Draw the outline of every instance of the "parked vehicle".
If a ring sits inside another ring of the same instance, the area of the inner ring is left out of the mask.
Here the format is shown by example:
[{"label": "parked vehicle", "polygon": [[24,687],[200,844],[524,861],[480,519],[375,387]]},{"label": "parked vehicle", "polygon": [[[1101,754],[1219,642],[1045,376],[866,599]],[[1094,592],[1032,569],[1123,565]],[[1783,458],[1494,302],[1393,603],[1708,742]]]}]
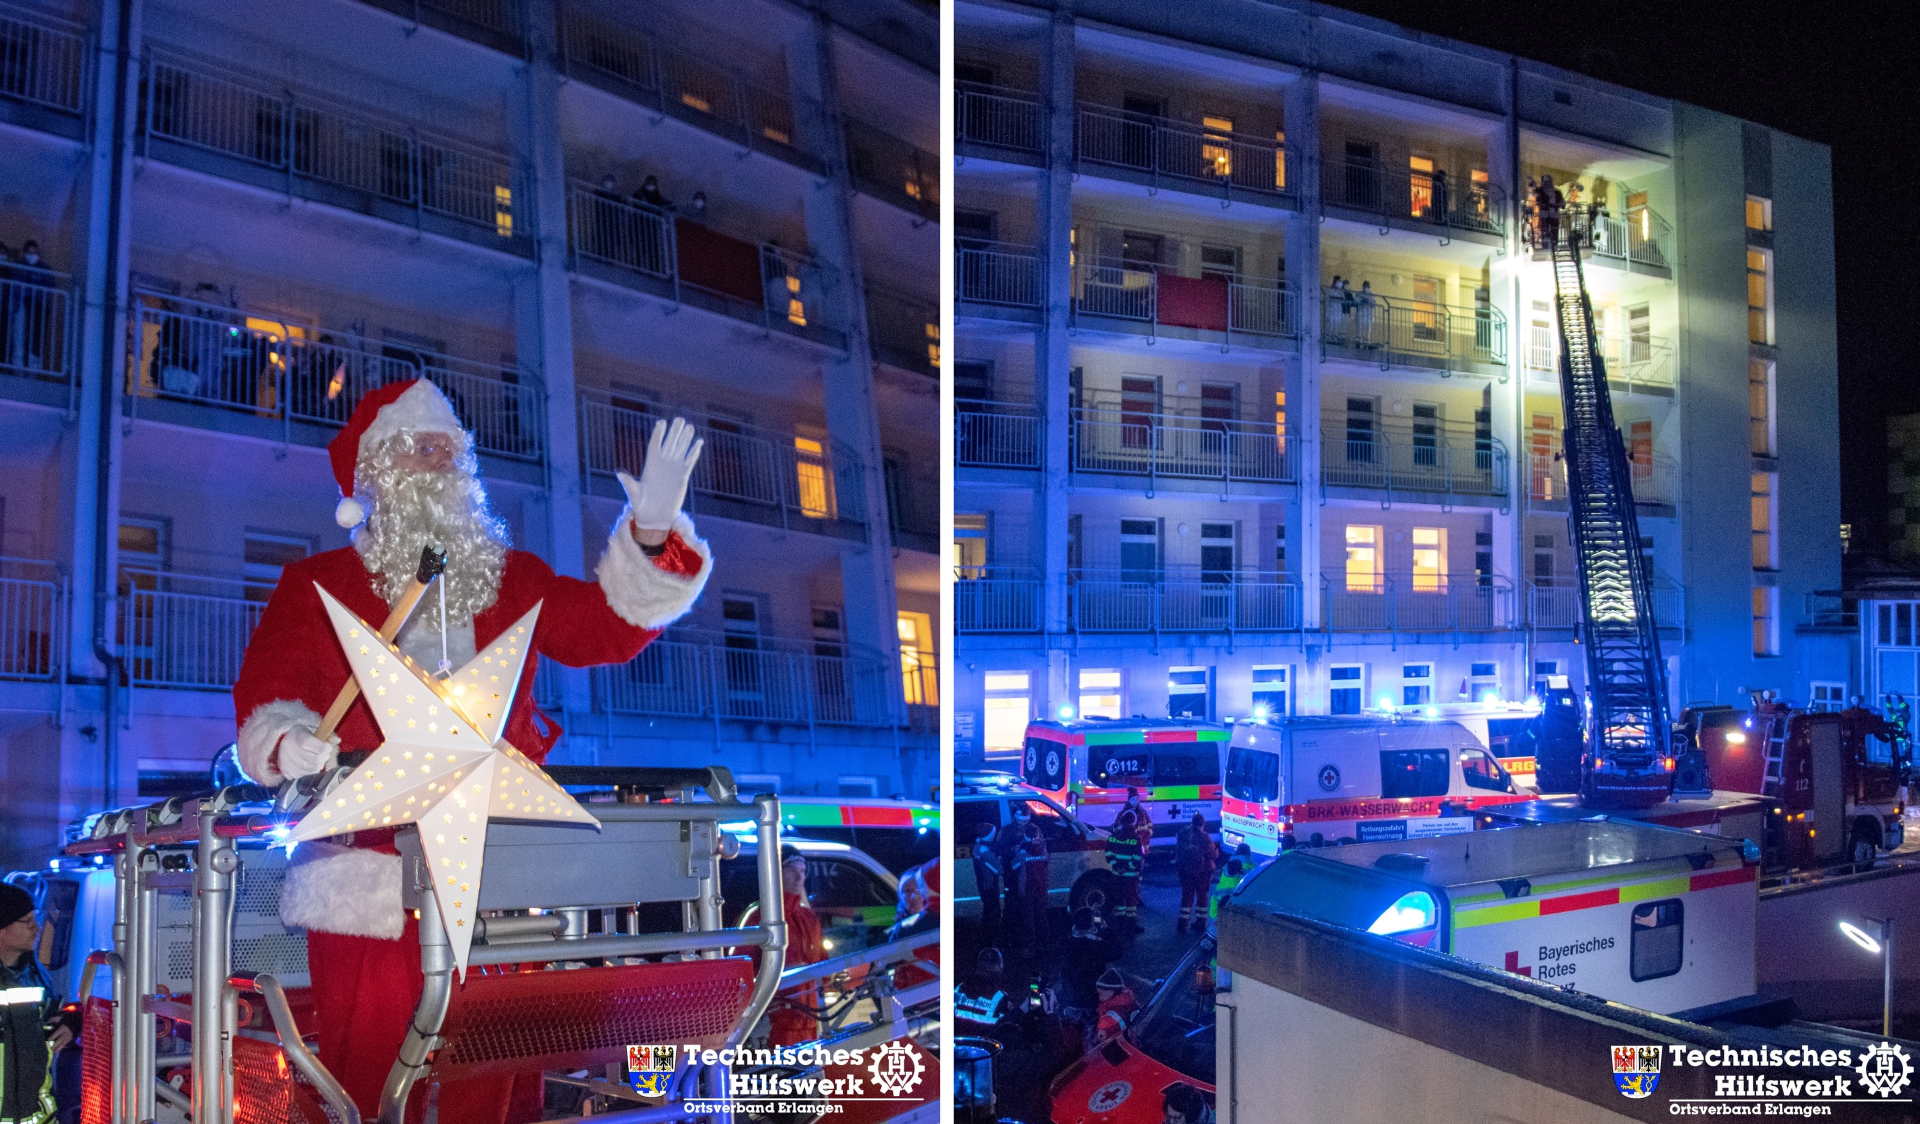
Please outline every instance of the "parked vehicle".
[{"label": "parked vehicle", "polygon": [[1226,726],[1170,719],[1130,718],[1031,722],[1025,733],[1022,780],[1073,811],[1085,825],[1104,831],[1110,828],[1127,802],[1129,789],[1137,789],[1142,806],[1154,824],[1154,844],[1171,847],[1196,810],[1205,814],[1211,830],[1219,830],[1222,757],[1220,750],[1229,739]]},{"label": "parked vehicle", "polygon": [[940,810],[936,804],[873,797],[781,796],[783,827],[807,837],[843,843],[863,851],[897,875],[937,857],[940,851]]},{"label": "parked vehicle", "polygon": [[1024,803],[1040,826],[1049,850],[1049,902],[1072,909],[1085,905],[1101,906],[1111,898],[1113,877],[1106,865],[1103,840],[1058,803],[1010,774],[965,772],[956,778],[953,821],[955,917],[979,920],[981,906],[971,860],[972,848],[983,824],[997,831],[1011,821],[1011,805],[1016,802]]},{"label": "parked vehicle", "polygon": [[1245,841],[1256,854],[1272,855],[1294,846],[1413,838],[1471,830],[1476,808],[1531,798],[1532,792],[1521,792],[1479,735],[1459,721],[1410,711],[1389,714],[1240,720],[1233,727],[1223,795],[1223,843],[1230,849]]},{"label": "parked vehicle", "polygon": [[1211,934],[1195,944],[1122,1034],[1099,1044],[1057,1076],[1049,1088],[1050,1119],[1056,1124],[1157,1124],[1162,1118],[1162,1094],[1170,1085],[1183,1082],[1214,1098],[1216,1044],[1214,938]]}]

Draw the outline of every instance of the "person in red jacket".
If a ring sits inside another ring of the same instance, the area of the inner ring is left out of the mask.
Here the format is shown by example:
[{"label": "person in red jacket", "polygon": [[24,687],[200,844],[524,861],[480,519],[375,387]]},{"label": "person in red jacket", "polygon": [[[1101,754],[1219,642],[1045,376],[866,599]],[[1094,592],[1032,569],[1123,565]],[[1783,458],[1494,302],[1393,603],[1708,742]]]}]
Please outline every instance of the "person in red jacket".
[{"label": "person in red jacket", "polygon": [[[343,527],[359,526],[351,545],[286,566],[250,642],[234,691],[240,763],[251,778],[269,785],[323,771],[340,756],[377,749],[382,737],[364,696],[356,700],[330,738],[318,737],[317,726],[351,673],[315,585],[378,628],[413,577],[424,545],[445,550],[446,570],[396,638],[400,648],[422,666],[458,668],[538,603],[544,603],[503,739],[541,763],[561,732],[531,701],[534,673],[541,656],[572,666],[626,662],[692,605],[708,580],[712,555],[680,508],[701,444],[682,420],[656,425],[640,479],[620,476],[631,503],[616,520],[594,582],[560,575],[531,553],[510,549],[505,524],[491,510],[479,480],[473,444],[444,395],[428,380],[409,380],[369,391],[328,450],[341,495],[335,518]],[[401,907],[401,865],[390,828],[297,846],[280,900],[282,921],[307,930],[321,1058],[371,1120],[422,986],[417,924]],[[440,1089],[440,1119],[481,1122],[539,1120],[540,1080],[528,1079],[476,1079]]]},{"label": "person in red jacket", "polygon": [[1117,1036],[1125,1031],[1132,1022],[1138,1006],[1134,993],[1126,984],[1124,977],[1117,967],[1109,966],[1096,981],[1096,992],[1098,999],[1095,1024],[1092,1033],[1092,1045]]},{"label": "person in red jacket", "polygon": [[[788,931],[785,965],[790,968],[818,962],[825,958],[824,937],[818,915],[812,910],[806,894],[807,861],[798,851],[786,849],[782,864],[783,904]],[[791,1006],[777,1005],[769,1016],[770,1046],[793,1045],[809,1041],[819,1036],[818,1022],[811,1014]],[[800,985],[785,996],[794,1003],[815,1009],[821,1004],[818,984]]]}]

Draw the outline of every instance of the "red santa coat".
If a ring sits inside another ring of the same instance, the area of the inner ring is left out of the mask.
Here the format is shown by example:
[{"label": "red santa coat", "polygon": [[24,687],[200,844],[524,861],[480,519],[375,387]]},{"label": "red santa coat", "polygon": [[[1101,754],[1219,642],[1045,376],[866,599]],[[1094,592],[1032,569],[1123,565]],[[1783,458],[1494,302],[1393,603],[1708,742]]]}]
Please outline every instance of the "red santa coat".
[{"label": "red santa coat", "polygon": [[[421,985],[417,930],[401,907],[400,863],[388,829],[297,847],[282,896],[281,918],[308,931],[322,1061],[339,1077],[368,1119],[377,1111],[380,1090],[397,1052]],[[628,661],[697,600],[711,569],[711,555],[683,513],[658,558],[648,558],[632,538],[629,515],[617,520],[595,582],[560,576],[530,552],[508,551],[496,602],[473,619],[475,646],[482,649],[527,612],[544,602],[503,737],[539,763],[559,737],[559,727],[537,712],[531,697],[534,672],[542,655],[573,667]],[[250,775],[269,784],[281,779],[271,762],[279,740],[293,725],[315,726],[352,673],[314,584],[324,588],[358,616],[378,627],[390,611],[356,550],[347,548],[318,555],[286,567],[249,645],[234,692],[240,760]],[[441,1091],[441,1119],[499,1120],[508,1103],[504,1081],[480,1081]],[[373,750],[383,739],[364,696],[355,702],[336,730],[342,751]]]}]

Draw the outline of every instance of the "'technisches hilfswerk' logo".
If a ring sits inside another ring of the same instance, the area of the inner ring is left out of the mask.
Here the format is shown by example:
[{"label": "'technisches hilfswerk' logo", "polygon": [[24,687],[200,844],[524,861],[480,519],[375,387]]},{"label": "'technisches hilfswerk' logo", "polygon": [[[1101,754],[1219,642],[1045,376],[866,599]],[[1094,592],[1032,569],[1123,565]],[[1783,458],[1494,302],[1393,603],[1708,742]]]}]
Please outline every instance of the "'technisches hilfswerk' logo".
[{"label": "'technisches hilfswerk' logo", "polygon": [[1787,1048],[1720,1046],[1704,1049],[1680,1044],[1615,1046],[1610,1049],[1612,1070],[1618,1091],[1630,1100],[1651,1097],[1665,1072],[1694,1068],[1731,1072],[1714,1072],[1711,1097],[1675,1097],[1671,1106],[1675,1115],[1831,1115],[1835,1104],[1892,1103],[1913,1082],[1914,1062],[1901,1045],[1884,1040],[1859,1051],[1804,1045]]},{"label": "'technisches hilfswerk' logo", "polygon": [[[704,1049],[697,1045],[632,1045],[628,1047],[628,1079],[637,1093],[649,1099],[668,1096],[679,1066],[725,1066],[727,1092],[724,1098],[687,1099],[687,1108],[703,1113],[724,1114],[741,1107],[767,1111],[818,1111],[824,1100],[831,1111],[840,1111],[832,1102],[860,1100],[875,1101],[911,1098],[924,1083],[927,1068],[922,1048],[907,1040],[888,1042],[877,1048],[835,1049],[824,1046]],[[830,1076],[829,1068],[842,1072]]]}]

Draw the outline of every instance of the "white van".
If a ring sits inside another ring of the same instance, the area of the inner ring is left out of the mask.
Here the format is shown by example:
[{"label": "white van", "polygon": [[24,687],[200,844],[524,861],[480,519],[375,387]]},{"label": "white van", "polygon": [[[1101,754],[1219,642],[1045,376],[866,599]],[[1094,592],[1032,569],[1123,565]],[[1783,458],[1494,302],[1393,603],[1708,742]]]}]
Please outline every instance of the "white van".
[{"label": "white van", "polygon": [[1409,712],[1388,715],[1322,716],[1240,720],[1234,726],[1226,765],[1222,803],[1223,843],[1230,849],[1245,841],[1256,854],[1273,855],[1288,847],[1415,838],[1471,830],[1476,808],[1532,798],[1532,792],[1520,790],[1478,733],[1454,719]]}]

